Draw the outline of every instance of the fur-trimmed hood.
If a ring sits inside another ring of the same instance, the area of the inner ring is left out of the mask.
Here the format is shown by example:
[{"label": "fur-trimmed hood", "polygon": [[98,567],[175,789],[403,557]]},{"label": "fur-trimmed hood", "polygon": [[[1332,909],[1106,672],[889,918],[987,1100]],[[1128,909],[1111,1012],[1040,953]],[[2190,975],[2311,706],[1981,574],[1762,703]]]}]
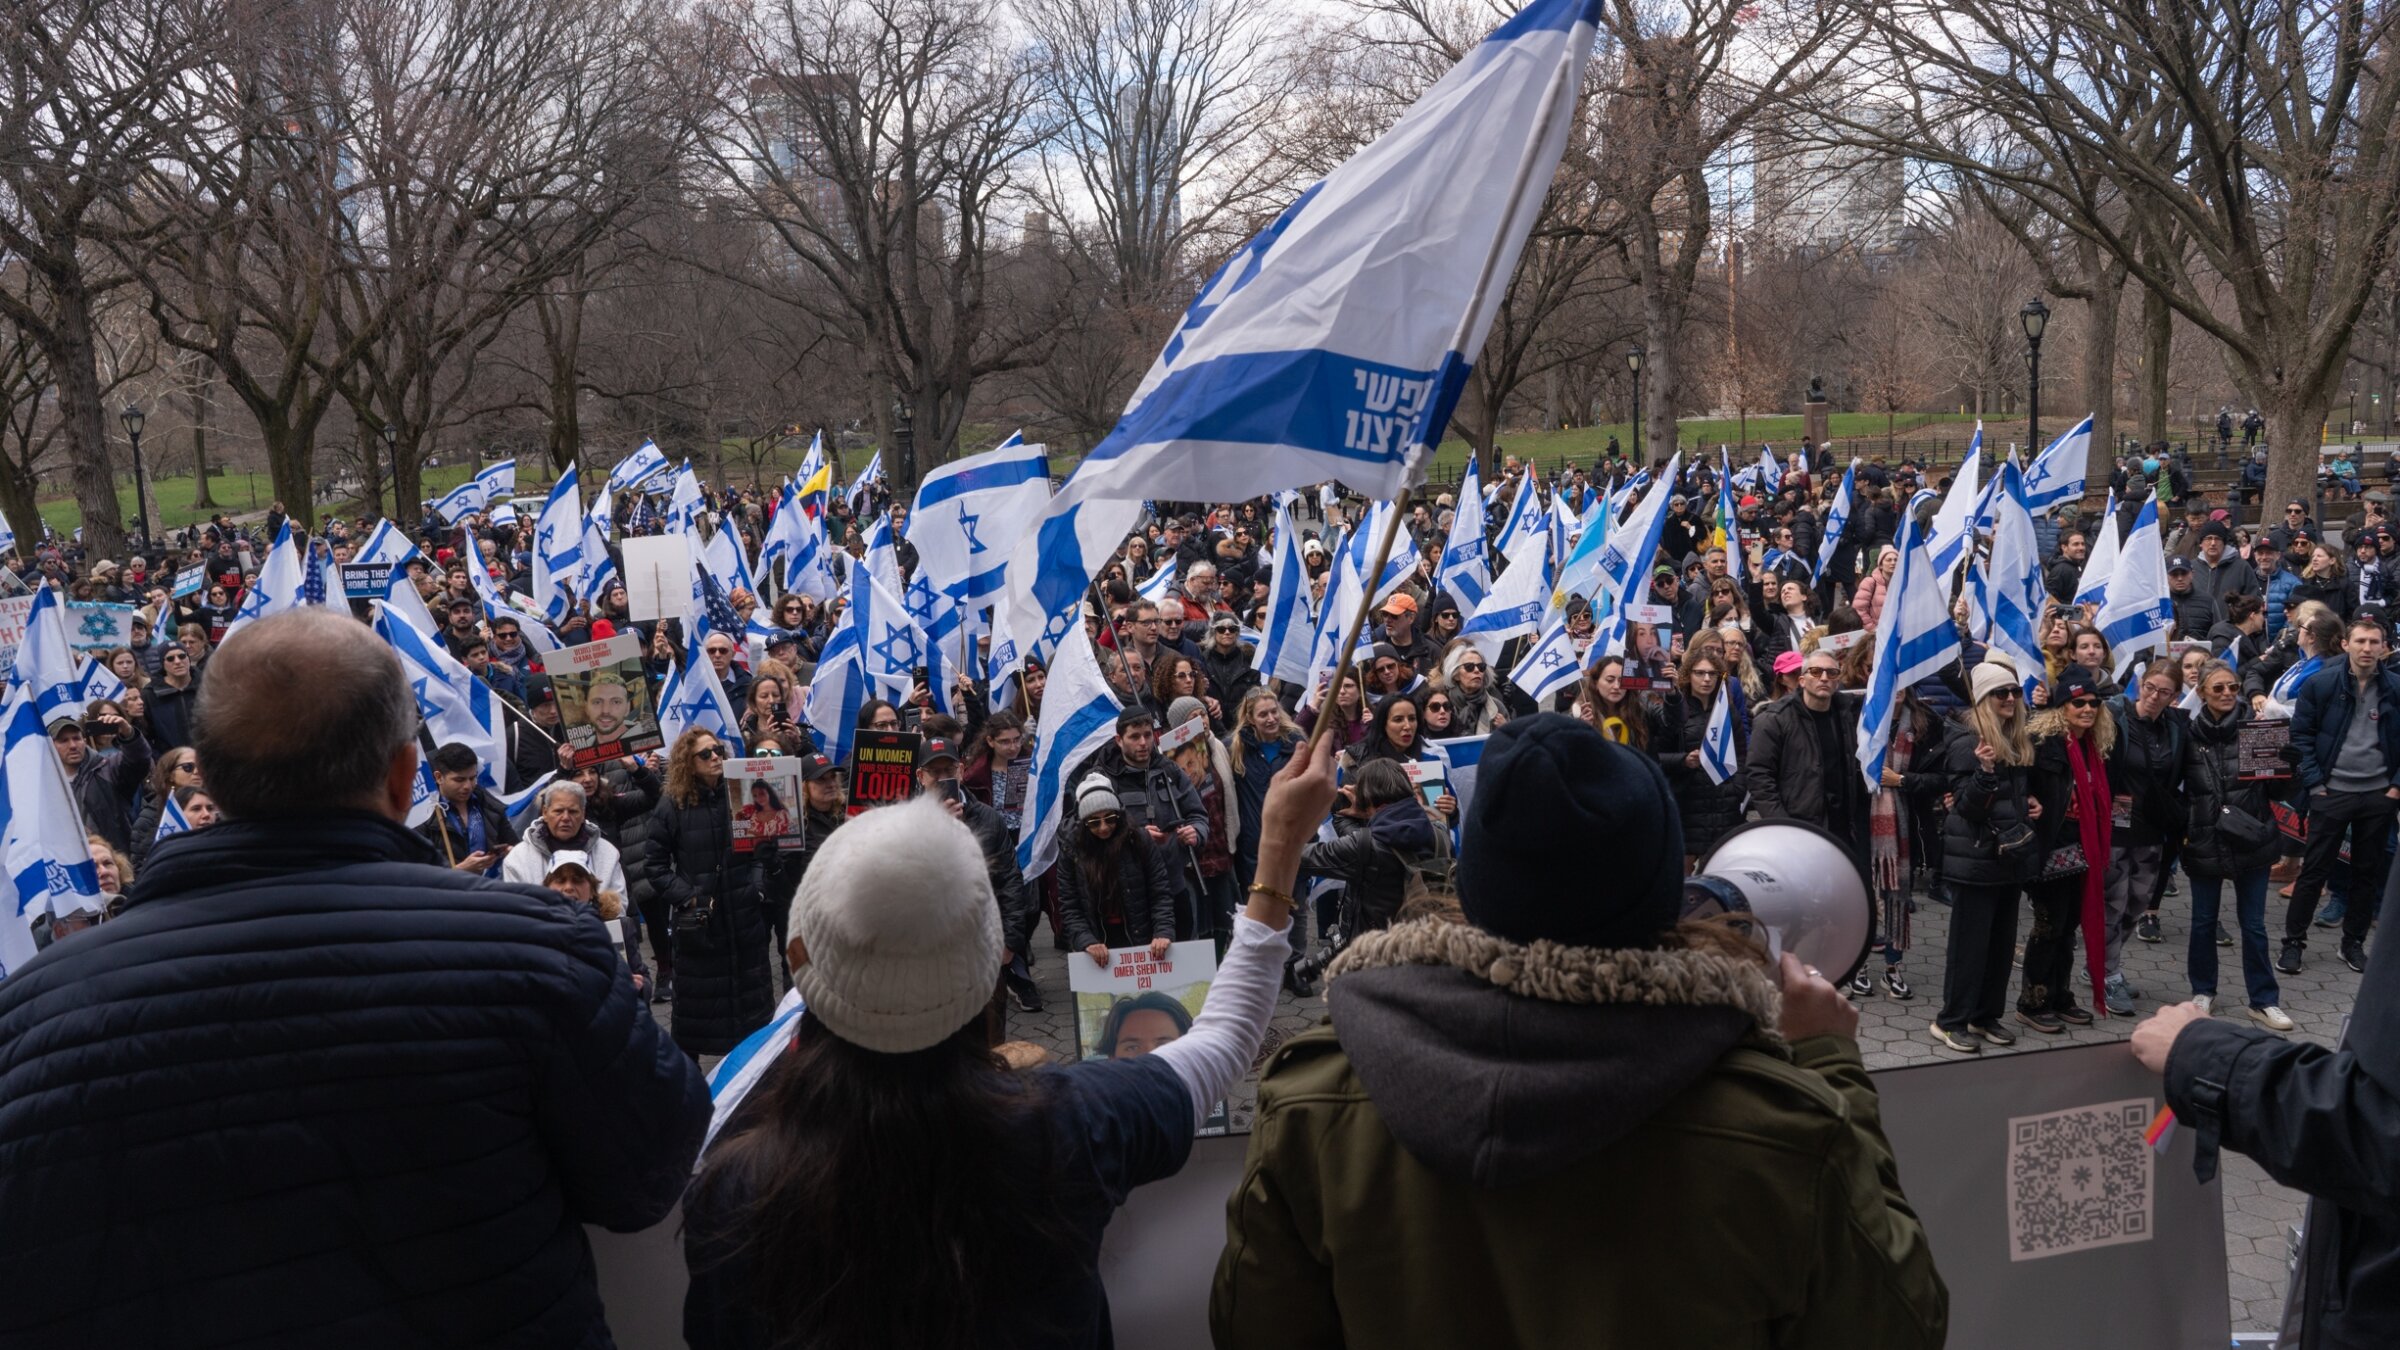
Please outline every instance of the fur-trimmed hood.
[{"label": "fur-trimmed hood", "polygon": [[1584,1159],[1640,1126],[1738,1044],[1773,1045],[1780,998],[1770,971],[1758,963],[1698,949],[1601,949],[1515,943],[1463,924],[1428,918],[1359,936],[1332,966],[1328,1006],[1339,1043],[1393,1136],[1417,1159],[1443,1175],[1491,1189],[1533,1182]]}]

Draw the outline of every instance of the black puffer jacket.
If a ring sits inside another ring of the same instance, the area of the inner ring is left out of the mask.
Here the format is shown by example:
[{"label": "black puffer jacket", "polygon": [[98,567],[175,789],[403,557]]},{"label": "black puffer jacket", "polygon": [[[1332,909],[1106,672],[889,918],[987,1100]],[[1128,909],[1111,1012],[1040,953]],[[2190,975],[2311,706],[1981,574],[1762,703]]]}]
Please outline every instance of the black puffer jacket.
[{"label": "black puffer jacket", "polygon": [[2182,801],[2181,780],[2185,744],[2189,739],[2186,713],[2170,706],[2156,719],[2144,720],[2134,711],[2134,697],[2111,698],[2107,711],[2116,721],[2117,735],[2106,765],[2112,796],[2131,796],[2130,825],[2114,831],[2112,846],[2149,846],[2181,840],[2186,822]]},{"label": "black puffer jacket", "polygon": [[[1714,783],[1703,768],[1684,764],[1686,754],[1702,747],[1712,705],[1671,691],[1653,719],[1650,748],[1658,758],[1672,787],[1682,822],[1685,853],[1695,856],[1705,853],[1718,839],[1743,822],[1746,787],[1739,770],[1723,784]],[[1747,761],[1746,741],[1737,718],[1735,727],[1736,765]]]},{"label": "black puffer jacket", "polygon": [[1832,818],[1829,794],[1842,793],[1848,820],[1860,837],[1850,841],[1854,848],[1863,847],[1867,816],[1864,782],[1857,770],[1856,749],[1860,699],[1855,695],[1837,692],[1829,714],[1839,752],[1836,762],[1827,765],[1802,695],[1793,694],[1769,703],[1757,713],[1741,762],[1741,779],[1762,819],[1792,818],[1823,826]]},{"label": "black puffer jacket", "polygon": [[1302,852],[1301,874],[1344,881],[1339,920],[1341,939],[1345,945],[1360,933],[1388,927],[1405,900],[1407,878],[1412,868],[1422,868],[1448,855],[1448,831],[1436,829],[1421,801],[1414,796],[1382,806],[1365,823],[1337,816],[1339,835],[1333,842],[1312,843]]},{"label": "black puffer jacket", "polygon": [[594,821],[627,862],[628,901],[637,908],[651,903],[656,893],[646,872],[637,873],[632,862],[646,846],[653,831],[653,812],[660,786],[658,777],[645,764],[631,771],[615,761],[602,768],[602,778],[607,790],[605,794],[587,797],[587,818]]},{"label": "black puffer jacket", "polygon": [[52,946],[0,984],[0,1253],[48,1271],[0,1304],[0,1343],[65,1348],[209,1343],[288,1347],[519,1346],[609,1346],[583,1224],[638,1231],[664,1217],[682,1190],[710,1113],[703,1079],[649,1017],[594,913],[542,891],[441,870],[421,838],[380,817],[341,815],[303,821],[229,822],[160,842],[120,918]]},{"label": "black puffer jacket", "polygon": [[983,854],[1001,922],[1005,949],[1020,954],[1028,953],[1031,935],[1039,912],[1039,902],[1030,897],[1016,859],[1015,836],[997,810],[968,796],[961,803],[961,819],[973,834]]},{"label": "black puffer jacket", "polygon": [[[1060,917],[1069,946],[1077,950],[1108,942],[1106,917],[1113,910],[1119,913],[1129,943],[1145,943],[1156,937],[1175,938],[1175,913],[1180,884],[1166,868],[1166,849],[1149,845],[1146,839],[1129,837],[1117,855],[1116,892],[1111,896],[1094,895],[1087,881],[1080,849],[1062,845],[1055,866]],[[1070,827],[1080,836],[1080,825]],[[1078,846],[1089,842],[1078,838]]]},{"label": "black puffer jacket", "polygon": [[152,743],[161,753],[192,744],[195,719],[194,710],[203,679],[196,671],[190,686],[178,688],[156,679],[143,691],[150,724]]},{"label": "black puffer jacket", "polygon": [[1978,738],[1971,727],[1956,723],[1942,756],[1953,805],[1942,825],[1942,869],[1945,880],[1968,885],[2003,886],[2019,885],[2039,874],[2045,853],[2038,839],[2003,853],[1998,840],[2019,825],[2033,824],[2026,812],[2032,769],[1997,762],[1991,771],[1983,770],[1975,754]]},{"label": "black puffer jacket", "polygon": [[762,892],[761,853],[772,862],[772,840],[753,855],[734,852],[728,800],[719,792],[704,792],[697,806],[681,807],[670,797],[658,802],[639,865],[671,912],[675,1005],[672,1026],[675,1043],[694,1055],[726,1053],[771,1019],[778,996],[769,958],[770,931]]},{"label": "black puffer jacket", "polygon": [[[2222,719],[2207,711],[2192,720],[2184,745],[2182,764],[2182,800],[2188,810],[2187,840],[2181,855],[2184,866],[2195,875],[2229,877],[2271,866],[2281,851],[2281,837],[2275,833],[2266,782],[2238,779],[2240,728],[2253,717],[2246,704],[2239,703]],[[2220,828],[2230,806],[2268,828],[2264,842],[2247,849],[2237,846]]]}]

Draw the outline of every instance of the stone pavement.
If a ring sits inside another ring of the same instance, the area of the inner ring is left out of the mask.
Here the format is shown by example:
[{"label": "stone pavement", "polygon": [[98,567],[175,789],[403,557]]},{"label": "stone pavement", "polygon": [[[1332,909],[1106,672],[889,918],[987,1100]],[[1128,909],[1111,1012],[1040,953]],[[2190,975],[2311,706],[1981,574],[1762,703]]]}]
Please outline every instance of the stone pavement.
[{"label": "stone pavement", "polygon": [[[2301,1220],[2302,1196],[2269,1180],[2247,1159],[2227,1152],[2222,1167],[2233,1330],[2272,1331],[2280,1318],[2291,1229]],[[1941,998],[1948,911],[1945,905],[1920,898],[1905,970],[1916,997],[1898,1003],[1878,993],[1861,1004],[1860,1040],[1870,1070],[1958,1057],[1933,1045],[1926,1029]],[[2298,976],[2279,976],[2284,1008],[2297,1025],[2292,1035],[2329,1046],[2356,995],[2359,978],[2338,961],[2334,932],[2313,929],[2305,972]],[[2123,966],[2146,1014],[2161,1001],[2182,1001],[2189,993],[2185,964],[2190,928],[2189,882],[2178,875],[2176,893],[2167,897],[2162,908],[2163,942],[2128,941]],[[1052,950],[1045,931],[1037,937],[1037,974],[1047,1010],[1040,1014],[1011,1013],[1010,1034],[1067,1057],[1075,1048],[1064,962],[1074,956]],[[2137,1018],[2098,1018],[2094,1025],[2049,1038],[2012,1023],[2020,1038],[2014,1053],[2066,1043],[2105,1043],[2125,1040]],[[1303,1001],[1282,994],[1270,1033],[1271,1044],[1316,1024],[1325,1016],[1322,994]],[[2219,1015],[2244,1021],[2239,947],[2219,950]],[[1236,1132],[1248,1129],[1255,1091],[1255,1079],[1238,1088],[1229,1107]],[[2269,938],[2279,931],[2282,899],[2269,894]],[[2030,914],[2020,912],[2019,941],[2030,926]]]}]

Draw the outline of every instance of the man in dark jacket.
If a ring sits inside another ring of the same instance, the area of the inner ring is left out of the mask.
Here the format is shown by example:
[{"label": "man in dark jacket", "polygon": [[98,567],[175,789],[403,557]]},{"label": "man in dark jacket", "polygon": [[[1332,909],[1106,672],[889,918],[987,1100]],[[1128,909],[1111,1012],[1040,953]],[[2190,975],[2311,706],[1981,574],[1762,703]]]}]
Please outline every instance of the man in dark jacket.
[{"label": "man in dark jacket", "polygon": [[1800,692],[1768,704],[1755,718],[1742,773],[1754,805],[1764,819],[1796,818],[1826,829],[1851,847],[1857,860],[1866,857],[1868,818],[1863,779],[1857,770],[1857,710],[1854,702],[1837,695],[1840,661],[1836,653],[1820,648],[1804,659]]},{"label": "man in dark jacket", "polygon": [[91,750],[83,722],[64,717],[49,728],[52,742],[69,777],[88,828],[108,840],[119,852],[130,852],[132,805],[147,777],[153,760],[150,745],[119,715],[103,713],[94,722],[114,732],[121,748],[116,755],[97,754]]},{"label": "man in dark jacket", "polygon": [[2178,639],[2203,640],[2222,616],[2222,611],[2212,598],[2196,589],[2193,582],[2194,570],[2190,559],[2182,556],[2168,558],[2168,582],[2175,623],[2173,636]]},{"label": "man in dark jacket", "polygon": [[2287,974],[2300,973],[2310,919],[2347,834],[2349,841],[2349,892],[2339,955],[2354,971],[2366,968],[2364,941],[2375,918],[2385,885],[2391,827],[2400,797],[2400,675],[2382,667],[2390,647],[2380,619],[2362,616],[2348,625],[2343,666],[2322,670],[2301,685],[2290,727],[2290,746],[2297,756],[2295,785],[2307,798],[2310,826],[2302,870],[2293,887],[2277,968]]},{"label": "man in dark jacket", "polygon": [[1198,930],[1190,924],[1199,893],[1192,860],[1207,837],[1208,821],[1196,788],[1176,765],[1156,752],[1156,717],[1145,707],[1129,707],[1118,716],[1116,738],[1069,778],[1079,783],[1093,770],[1107,776],[1124,812],[1128,828],[1144,830],[1178,887],[1178,938]]},{"label": "man in dark jacket", "polygon": [[149,684],[144,691],[152,731],[151,740],[160,753],[192,744],[193,719],[192,710],[199,694],[200,671],[187,647],[180,641],[166,645],[162,652],[160,676]]},{"label": "man in dark jacket", "polygon": [[2263,589],[2262,580],[2251,564],[2233,548],[2231,529],[2224,522],[2212,520],[2201,529],[2193,571],[2193,590],[2214,599],[2222,612],[2225,601],[2235,594],[2260,594]]},{"label": "man in dark jacket", "polygon": [[[596,916],[540,889],[447,872],[404,820],[416,768],[416,708],[396,658],[348,616],[309,608],[249,624],[225,650],[202,702],[198,749],[226,821],[158,843],[121,917],[54,944],[0,984],[0,1251],[49,1273],[17,1290],[0,1311],[0,1339],[14,1346],[68,1348],[216,1341],[252,1344],[606,1346],[609,1342],[583,1225],[633,1232],[658,1222],[681,1194],[710,1112],[702,1077],[650,1019]],[[290,680],[305,671],[312,696],[293,699]]]},{"label": "man in dark jacket", "polygon": [[2043,570],[2044,589],[2051,598],[2063,604],[2071,602],[2080,583],[2081,574],[2089,554],[2089,538],[2087,528],[2077,523],[2061,527],[2057,539],[2058,555]]},{"label": "man in dark jacket", "polygon": [[1262,680],[1253,664],[1253,651],[1240,640],[1241,623],[1233,614],[1219,613],[1210,620],[1207,643],[1202,650],[1201,666],[1208,676],[1210,694],[1217,699],[1226,724],[1230,726],[1241,699]]}]

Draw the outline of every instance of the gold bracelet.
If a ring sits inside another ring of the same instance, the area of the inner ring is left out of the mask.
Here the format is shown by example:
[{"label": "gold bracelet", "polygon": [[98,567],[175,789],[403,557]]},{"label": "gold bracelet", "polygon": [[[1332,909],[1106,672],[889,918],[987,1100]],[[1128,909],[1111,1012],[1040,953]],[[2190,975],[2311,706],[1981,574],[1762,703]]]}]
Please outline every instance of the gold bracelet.
[{"label": "gold bracelet", "polygon": [[1249,894],[1260,895],[1281,903],[1288,908],[1298,908],[1298,902],[1289,894],[1263,882],[1253,882],[1248,889]]}]

